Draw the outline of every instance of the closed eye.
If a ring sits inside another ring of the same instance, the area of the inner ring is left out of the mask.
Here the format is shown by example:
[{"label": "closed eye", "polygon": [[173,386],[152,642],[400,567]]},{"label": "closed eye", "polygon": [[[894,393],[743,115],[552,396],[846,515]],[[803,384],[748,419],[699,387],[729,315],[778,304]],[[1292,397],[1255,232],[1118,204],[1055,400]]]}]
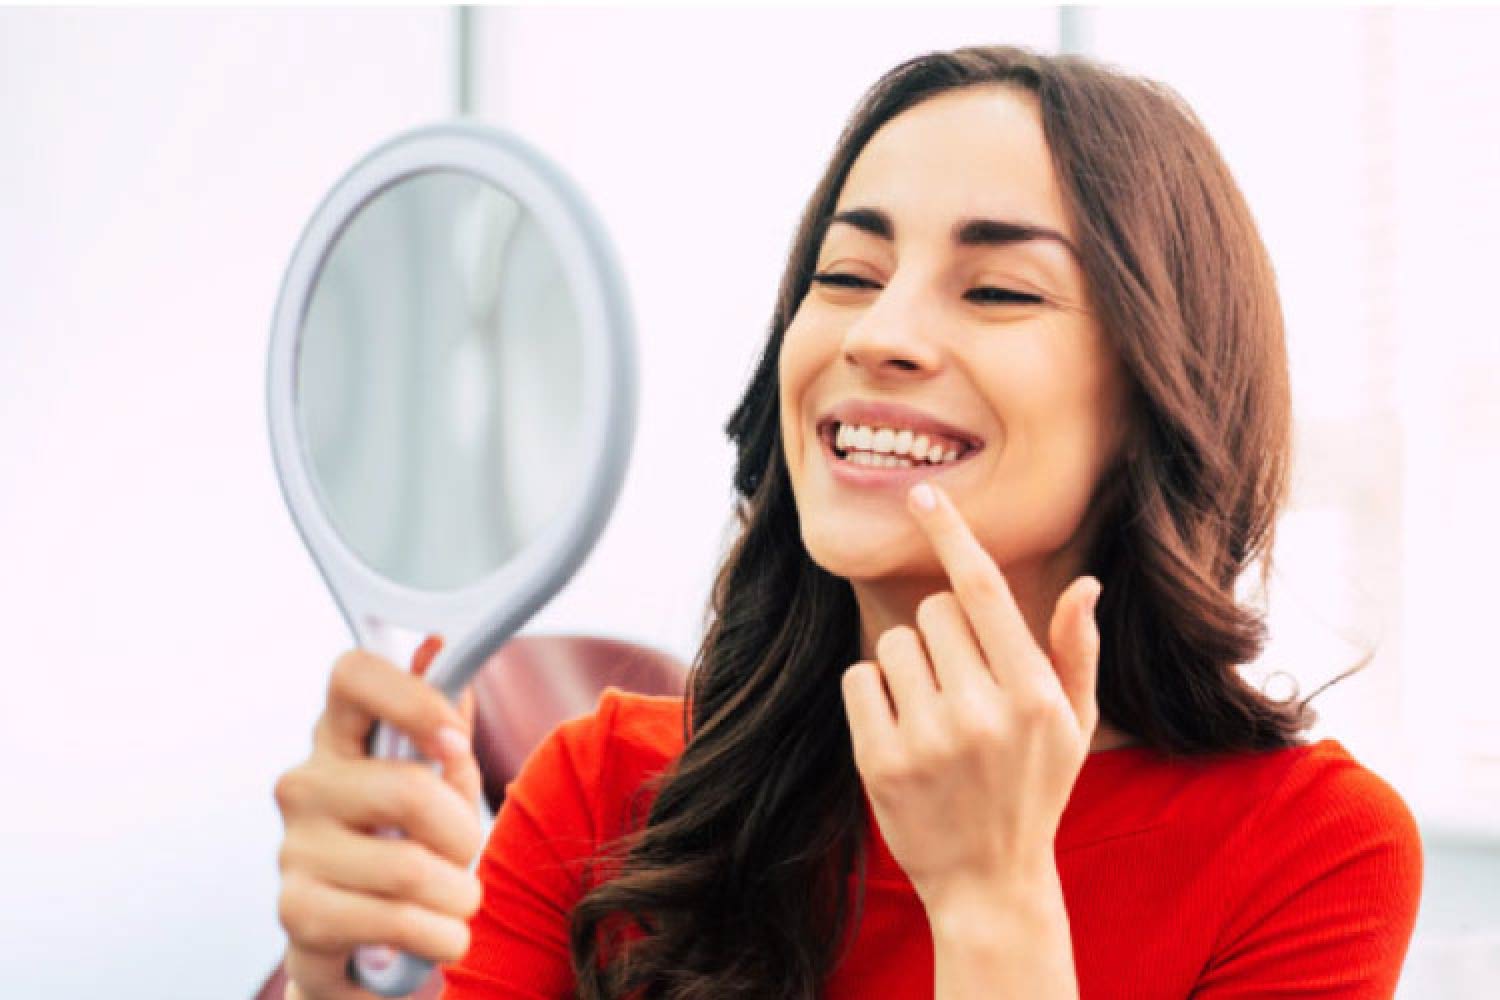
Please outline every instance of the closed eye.
[{"label": "closed eye", "polygon": [[[966,297],[976,297],[975,300],[985,304],[1028,303],[1035,304],[1043,301],[1040,296],[991,286],[979,286],[966,293]],[[825,286],[834,287],[873,289],[881,287],[876,282],[848,273],[825,272],[813,275],[811,281]]]}]

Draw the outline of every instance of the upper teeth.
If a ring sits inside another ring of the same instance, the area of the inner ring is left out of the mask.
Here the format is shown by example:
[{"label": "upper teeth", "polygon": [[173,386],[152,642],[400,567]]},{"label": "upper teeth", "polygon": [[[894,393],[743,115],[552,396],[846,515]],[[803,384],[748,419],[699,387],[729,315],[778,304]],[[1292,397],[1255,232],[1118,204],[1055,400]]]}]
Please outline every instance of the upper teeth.
[{"label": "upper teeth", "polygon": [[948,462],[956,459],[961,449],[957,443],[923,433],[918,435],[909,429],[873,428],[868,426],[839,424],[834,444],[841,451],[854,450],[909,457],[916,461]]}]

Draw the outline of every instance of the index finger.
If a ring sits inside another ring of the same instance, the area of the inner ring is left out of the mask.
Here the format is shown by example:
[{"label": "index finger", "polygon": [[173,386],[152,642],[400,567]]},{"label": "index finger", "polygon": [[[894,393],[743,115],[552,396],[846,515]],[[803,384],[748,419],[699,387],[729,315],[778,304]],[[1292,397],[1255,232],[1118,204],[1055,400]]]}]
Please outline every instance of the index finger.
[{"label": "index finger", "polygon": [[962,606],[993,674],[1002,682],[1008,674],[1014,681],[1029,662],[1036,643],[1016,603],[1004,575],[945,492],[934,484],[925,481],[915,485],[909,494],[909,504],[950,580],[951,588]]},{"label": "index finger", "polygon": [[366,742],[371,728],[377,720],[385,721],[409,736],[428,757],[438,761],[453,755],[440,741],[439,732],[450,727],[461,735],[467,731],[461,714],[438,689],[377,655],[356,648],[342,655],[336,662],[329,683],[328,706],[314,736],[314,746],[347,757],[366,757]]}]

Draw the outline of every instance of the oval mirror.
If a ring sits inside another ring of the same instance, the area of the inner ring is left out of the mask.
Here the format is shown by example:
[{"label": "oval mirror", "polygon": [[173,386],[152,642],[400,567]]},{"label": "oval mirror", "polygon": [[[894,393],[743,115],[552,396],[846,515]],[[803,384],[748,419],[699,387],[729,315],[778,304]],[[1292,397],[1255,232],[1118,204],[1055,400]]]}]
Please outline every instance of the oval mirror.
[{"label": "oval mirror", "polygon": [[[572,577],[601,532],[623,481],[633,435],[636,390],[633,337],[623,281],[604,228],[574,185],[542,154],[512,134],[466,121],[405,132],[363,158],[336,184],[313,215],[293,253],[273,318],[268,375],[268,410],[274,459],[288,508],[358,644],[405,663],[419,638],[437,634],[443,645],[425,676],[455,702],[479,666]],[[428,978],[432,964],[405,954],[382,964],[374,949],[360,948],[352,965],[358,983],[383,997],[406,996]],[[408,741],[381,724],[371,738],[374,754],[420,759]]]}]

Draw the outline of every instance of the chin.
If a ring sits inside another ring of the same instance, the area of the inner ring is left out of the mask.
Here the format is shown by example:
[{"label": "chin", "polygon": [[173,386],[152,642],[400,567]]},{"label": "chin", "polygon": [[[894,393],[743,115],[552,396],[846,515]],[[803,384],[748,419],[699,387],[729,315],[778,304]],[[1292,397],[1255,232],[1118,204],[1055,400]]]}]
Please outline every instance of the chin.
[{"label": "chin", "polygon": [[861,533],[850,517],[835,525],[819,519],[804,521],[802,531],[803,543],[812,561],[826,572],[851,581],[874,579],[905,575],[913,570],[910,534],[892,531],[872,531]]}]

